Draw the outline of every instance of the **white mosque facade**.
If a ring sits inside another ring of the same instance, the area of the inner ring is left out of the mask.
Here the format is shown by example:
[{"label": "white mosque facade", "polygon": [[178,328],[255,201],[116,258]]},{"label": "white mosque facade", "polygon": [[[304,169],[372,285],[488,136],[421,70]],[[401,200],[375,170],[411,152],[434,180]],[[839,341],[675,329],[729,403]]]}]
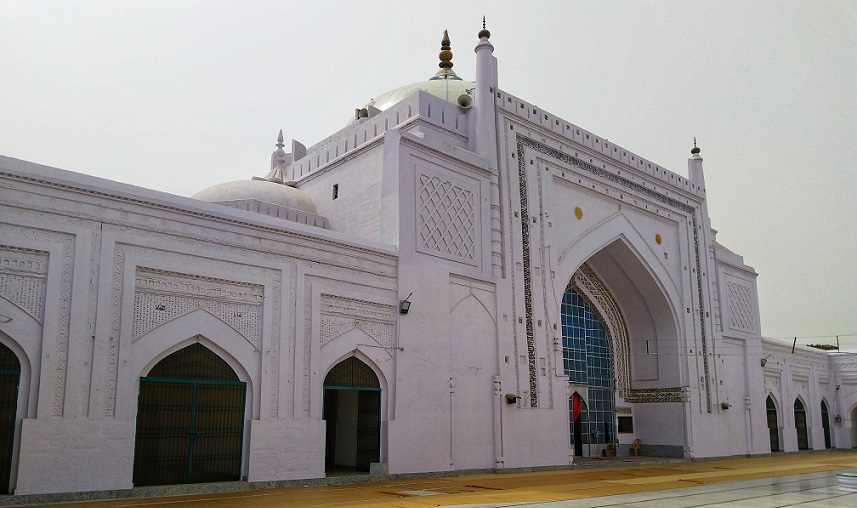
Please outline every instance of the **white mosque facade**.
[{"label": "white mosque facade", "polygon": [[336,468],[389,474],[569,465],[577,457],[629,453],[694,458],[857,446],[857,362],[851,357],[761,339],[755,270],[719,243],[709,221],[701,152],[694,148],[684,177],[498,88],[498,66],[486,30],[476,45],[476,82],[457,78],[445,40],[439,73],[429,81],[393,90],[357,111],[351,124],[308,149],[294,141],[288,154],[280,137],[267,177],[215,185],[189,199],[0,156],[0,462],[0,489],[15,494],[118,490],[147,485],[246,480],[252,482],[321,478]]}]

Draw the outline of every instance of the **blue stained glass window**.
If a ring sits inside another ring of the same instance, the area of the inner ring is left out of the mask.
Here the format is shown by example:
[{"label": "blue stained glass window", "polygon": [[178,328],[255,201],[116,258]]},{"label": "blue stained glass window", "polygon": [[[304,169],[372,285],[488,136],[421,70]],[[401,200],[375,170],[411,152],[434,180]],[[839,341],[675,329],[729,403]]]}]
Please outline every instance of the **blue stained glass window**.
[{"label": "blue stained glass window", "polygon": [[[572,384],[587,385],[588,400],[586,401],[587,413],[582,421],[584,426],[582,439],[584,444],[603,444],[615,442],[614,422],[615,404],[613,394],[611,353],[605,329],[597,314],[583,297],[573,289],[569,288],[564,295],[561,306],[562,340],[565,373]],[[572,447],[575,434],[571,431]],[[570,416],[570,428],[573,428],[573,423]]]}]

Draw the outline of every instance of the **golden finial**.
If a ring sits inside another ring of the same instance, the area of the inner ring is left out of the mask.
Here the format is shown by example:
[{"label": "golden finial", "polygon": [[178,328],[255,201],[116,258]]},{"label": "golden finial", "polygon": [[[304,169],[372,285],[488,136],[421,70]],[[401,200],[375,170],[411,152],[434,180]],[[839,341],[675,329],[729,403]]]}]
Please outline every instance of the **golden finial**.
[{"label": "golden finial", "polygon": [[486,25],[485,16],[483,16],[482,25],[482,29],[478,34],[479,39],[483,38],[483,37],[487,39],[490,38],[490,33],[491,32],[486,29]]},{"label": "golden finial", "polygon": [[442,69],[451,69],[453,66],[452,59],[453,55],[451,51],[451,43],[448,35],[447,30],[444,30],[442,39],[441,44],[441,51],[439,54],[440,61],[439,66]]}]

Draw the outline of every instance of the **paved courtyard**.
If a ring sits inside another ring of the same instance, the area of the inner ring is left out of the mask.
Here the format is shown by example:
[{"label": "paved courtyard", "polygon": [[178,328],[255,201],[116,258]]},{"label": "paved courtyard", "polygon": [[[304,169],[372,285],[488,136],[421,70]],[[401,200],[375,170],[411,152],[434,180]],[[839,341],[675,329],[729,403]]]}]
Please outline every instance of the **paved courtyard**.
[{"label": "paved courtyard", "polygon": [[531,508],[564,508],[617,506],[659,508],[712,507],[820,507],[857,506],[857,492],[848,492],[837,487],[836,473],[857,467],[857,453],[853,451],[825,451],[767,455],[761,457],[660,463],[652,458],[580,461],[577,468],[568,470],[416,479],[308,487],[297,487],[153,498],[128,498],[93,502],[41,505],[70,508],[98,508],[219,507],[240,508],[273,507],[398,507],[402,508],[453,507],[493,507],[516,506]]}]

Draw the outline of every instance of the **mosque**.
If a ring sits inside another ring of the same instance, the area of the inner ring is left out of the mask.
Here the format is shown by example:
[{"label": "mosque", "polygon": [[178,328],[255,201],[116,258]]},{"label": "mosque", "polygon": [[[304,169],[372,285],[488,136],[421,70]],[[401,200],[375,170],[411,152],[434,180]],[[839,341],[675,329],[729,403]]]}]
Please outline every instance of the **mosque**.
[{"label": "mosque", "polygon": [[709,216],[701,151],[694,141],[686,174],[672,171],[501,89],[489,31],[483,28],[475,41],[476,79],[468,82],[453,71],[451,44],[444,32],[438,71],[428,80],[393,89],[355,110],[350,123],[309,148],[279,136],[270,166],[186,198],[0,156],[0,491],[14,495],[128,489],[136,486],[238,481],[259,482],[320,478],[337,471],[397,474],[570,465],[576,458],[634,454],[698,458],[857,446],[857,364],[854,357],[762,339],[755,270],[717,241]]}]

